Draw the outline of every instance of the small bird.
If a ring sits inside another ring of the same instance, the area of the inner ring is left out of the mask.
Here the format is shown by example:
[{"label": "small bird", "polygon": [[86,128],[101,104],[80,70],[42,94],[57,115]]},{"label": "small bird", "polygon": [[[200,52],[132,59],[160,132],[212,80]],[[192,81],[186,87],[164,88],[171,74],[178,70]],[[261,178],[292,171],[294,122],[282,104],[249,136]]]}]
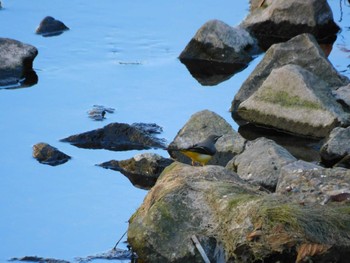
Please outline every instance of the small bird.
[{"label": "small bird", "polygon": [[210,135],[208,138],[187,148],[181,149],[171,149],[174,150],[179,151],[190,158],[191,158],[193,167],[195,163],[199,163],[203,166],[207,164],[212,157],[216,152],[215,144],[220,137],[222,137],[222,135]]}]

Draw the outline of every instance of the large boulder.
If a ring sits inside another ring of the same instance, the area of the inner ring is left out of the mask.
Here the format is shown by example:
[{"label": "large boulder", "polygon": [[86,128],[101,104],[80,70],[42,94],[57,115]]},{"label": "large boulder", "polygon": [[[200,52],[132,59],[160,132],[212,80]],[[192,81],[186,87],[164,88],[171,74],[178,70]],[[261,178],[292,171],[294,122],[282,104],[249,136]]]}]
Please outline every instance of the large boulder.
[{"label": "large boulder", "polygon": [[14,86],[23,84],[26,85],[31,85],[37,83],[38,79],[37,75],[33,69],[33,61],[38,54],[38,50],[34,46],[26,44],[16,40],[5,38],[0,38],[0,86]]},{"label": "large boulder", "polygon": [[[60,140],[63,142],[68,142],[75,146],[82,148],[97,149],[106,149],[115,151],[138,150],[154,148],[165,148],[165,140],[156,137],[155,134],[159,133],[159,129],[154,130],[153,125],[141,125],[139,124],[131,125],[124,123],[111,123],[102,128],[70,136]],[[159,128],[159,126],[155,127]]]},{"label": "large boulder", "polygon": [[331,87],[323,80],[311,72],[296,65],[287,65],[272,70],[270,74],[260,86],[258,90],[247,99],[240,104],[236,113],[239,118],[252,123],[268,126],[289,132],[295,134],[317,137],[324,137],[328,135],[334,127],[349,124],[349,114],[344,112],[341,106],[331,94]]},{"label": "large boulder", "polygon": [[40,162],[40,163],[49,165],[54,166],[62,164],[68,161],[71,157],[64,153],[60,151],[56,148],[46,143],[38,143],[33,146],[33,157]]},{"label": "large boulder", "polygon": [[253,71],[248,78],[243,84],[235,96],[231,107],[231,111],[235,119],[240,120],[236,115],[236,112],[240,104],[251,96],[256,91],[260,88],[262,84],[270,74],[273,69],[279,68],[285,65],[292,64],[297,65],[307,70],[326,83],[330,88],[337,88],[349,84],[349,79],[339,74],[323,53],[313,36],[309,34],[303,34],[293,38],[287,42],[273,45],[265,54],[264,58],[260,62]]},{"label": "large boulder", "polygon": [[210,20],[201,27],[182,52],[179,57],[181,62],[184,63],[192,75],[203,85],[215,85],[222,81],[227,79],[237,72],[243,70],[253,58],[257,51],[255,40],[250,36],[248,32],[241,28],[234,28],[219,20]]},{"label": "large boulder", "polygon": [[291,1],[259,0],[252,0],[249,14],[241,24],[244,28],[257,38],[261,47],[266,50],[273,44],[286,41],[293,37],[303,33],[309,33],[315,36],[319,43],[331,44],[335,41],[337,33],[340,29],[334,21],[331,9],[326,0],[295,0]]},{"label": "large boulder", "polygon": [[194,236],[198,237],[205,252],[211,262],[233,262],[237,263],[262,262],[302,262],[307,259],[316,262],[345,262],[344,258],[350,253],[350,242],[348,236],[350,229],[350,217],[348,204],[344,202],[329,202],[326,206],[315,203],[308,206],[303,206],[296,202],[291,202],[288,196],[273,194],[269,195],[258,191],[241,180],[236,174],[229,172],[222,167],[216,166],[194,167],[178,163],[174,163],[163,171],[155,186],[149,191],[142,205],[129,220],[128,241],[132,248],[143,262],[194,262],[204,262],[192,241]]},{"label": "large boulder", "polygon": [[288,151],[273,141],[265,138],[260,138],[247,143],[244,151],[236,156],[227,164],[226,168],[235,172],[243,179],[250,182],[258,184],[272,191],[275,190],[279,177],[281,168],[287,164],[296,161],[296,158],[291,155]]},{"label": "large boulder", "polygon": [[204,110],[193,114],[184,126],[178,133],[172,142],[168,146],[170,156],[181,162],[187,163],[191,163],[191,159],[177,151],[169,150],[172,149],[181,149],[189,147],[207,138],[208,136],[214,134],[223,136],[215,143],[217,152],[209,162],[208,164],[216,164],[224,166],[237,154],[243,151],[246,140],[235,131],[233,129],[231,125],[225,121],[222,117],[211,111],[208,110]]},{"label": "large boulder", "polygon": [[163,170],[173,162],[173,159],[165,158],[157,154],[151,153],[143,153],[126,160],[116,161],[118,160],[113,160],[99,164],[101,167],[118,171],[127,177],[133,185],[139,188],[144,189],[149,189],[154,186],[158,178]]},{"label": "large boulder", "polygon": [[343,159],[350,154],[350,127],[345,128],[337,127],[331,132],[324,145],[322,146],[321,151],[322,162],[328,166],[330,166],[334,165],[339,162]]}]

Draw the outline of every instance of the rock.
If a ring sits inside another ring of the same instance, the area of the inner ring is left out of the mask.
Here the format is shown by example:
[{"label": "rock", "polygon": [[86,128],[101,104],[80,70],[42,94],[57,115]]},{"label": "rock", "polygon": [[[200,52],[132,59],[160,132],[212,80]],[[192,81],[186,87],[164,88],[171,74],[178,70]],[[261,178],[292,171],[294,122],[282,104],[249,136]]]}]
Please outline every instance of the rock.
[{"label": "rock", "polygon": [[[215,144],[217,152],[209,162],[208,164],[215,164],[223,166],[237,154],[243,151],[246,140],[233,130],[232,126],[226,122],[223,118],[215,113],[208,110],[203,110],[191,116],[191,117],[184,126],[178,133],[172,142],[169,144],[168,149],[180,149],[189,147],[205,139],[212,134],[219,135],[223,135]],[[189,158],[177,151],[168,150],[170,156],[178,161],[190,164],[191,162],[190,158]]]},{"label": "rock", "polygon": [[324,137],[328,135],[334,127],[342,125],[349,125],[349,114],[345,113],[340,105],[331,94],[329,85],[309,71],[297,65],[285,65],[272,71],[257,91],[239,105],[236,113],[239,118],[249,122],[279,129],[295,134],[316,137]]},{"label": "rock", "polygon": [[273,69],[279,68],[285,65],[292,64],[297,65],[310,72],[323,81],[331,88],[337,88],[349,84],[349,79],[339,74],[326,57],[320,48],[313,36],[307,34],[303,34],[293,38],[287,42],[273,45],[266,53],[264,57],[238,91],[232,103],[231,111],[237,122],[240,119],[236,116],[236,112],[240,104],[249,98],[253,93],[259,89],[262,84],[270,74]]},{"label": "rock", "polygon": [[231,76],[247,67],[249,63],[258,52],[255,40],[244,29],[232,27],[221,21],[217,20],[210,20],[201,27],[182,52],[179,57],[181,62],[185,65],[192,75],[195,78],[203,85],[215,85],[231,77]]},{"label": "rock", "polygon": [[32,67],[33,65],[33,61],[37,55],[38,51],[35,47],[21,42],[16,40],[5,38],[0,38],[0,86],[11,86],[15,87],[21,85],[32,85],[38,82],[38,78],[35,72]]},{"label": "rock", "polygon": [[350,127],[345,128],[337,127],[331,132],[324,145],[322,146],[321,151],[322,162],[328,166],[332,166],[348,155],[350,154],[350,143],[349,145],[350,137]]},{"label": "rock", "polygon": [[[194,167],[178,163],[175,163],[165,169],[155,186],[149,191],[142,205],[129,220],[128,241],[132,248],[143,262],[204,262],[191,240],[192,235],[198,237],[205,252],[211,262],[234,262],[238,263],[261,262],[300,262],[306,258],[315,262],[339,262],[344,256],[349,254],[350,243],[348,235],[350,229],[349,220],[348,205],[343,202],[333,202],[324,206],[316,204],[305,206],[289,201],[289,198],[283,195],[272,194],[268,195],[258,191],[240,180],[236,174],[230,172],[219,166]],[[215,249],[225,255],[225,259],[218,259]],[[312,253],[305,248],[312,246],[317,248]]]},{"label": "rock", "polygon": [[289,199],[295,201],[304,205],[317,204],[323,205],[329,202],[331,198],[341,194],[348,193],[350,196],[350,170],[342,168],[324,168],[320,166],[302,161],[298,161],[289,164],[282,167],[281,172],[277,186],[276,193],[288,196]]},{"label": "rock", "polygon": [[336,89],[332,90],[332,93],[338,102],[345,108],[349,111],[350,111],[350,84],[349,84],[346,86],[340,87]]},{"label": "rock", "polygon": [[92,109],[88,111],[88,116],[92,119],[97,121],[101,121],[105,119],[105,114],[108,113],[114,113],[115,109],[113,108],[107,107],[100,105],[93,105],[93,107]]},{"label": "rock", "polygon": [[36,33],[42,35],[43,37],[47,37],[56,36],[61,34],[65,31],[69,30],[69,28],[62,22],[50,16],[46,16],[40,23],[37,29],[36,28]]},{"label": "rock", "polygon": [[63,139],[61,141],[70,143],[75,146],[82,148],[97,149],[106,149],[115,151],[138,150],[154,148],[165,148],[165,140],[157,138],[151,133],[147,131],[133,126],[128,124],[122,123],[112,123],[107,125],[102,128],[94,130],[79,134],[73,135]]},{"label": "rock", "polygon": [[33,146],[33,157],[43,164],[47,164],[53,166],[59,165],[64,163],[68,161],[71,157],[58,150],[58,149],[46,143],[38,143]]},{"label": "rock", "polygon": [[162,171],[174,161],[156,154],[152,153],[144,153],[135,156],[129,159],[120,161],[113,160],[99,164],[101,167],[114,170],[120,172],[128,178],[133,185],[139,188],[144,189],[149,189],[153,187]]},{"label": "rock", "polygon": [[315,36],[319,43],[333,44],[336,39],[336,35],[340,29],[338,25],[334,22],[332,12],[326,0],[304,0],[282,1],[267,0],[263,1],[259,0],[253,0],[251,3],[250,13],[240,25],[257,38],[260,46],[266,51],[272,44],[286,41],[294,37],[303,33],[309,33]]},{"label": "rock", "polygon": [[296,158],[291,155],[288,151],[273,141],[265,138],[260,138],[247,143],[244,151],[233,158],[226,166],[226,168],[235,172],[243,179],[250,182],[258,184],[272,191],[274,191],[276,187],[280,173],[281,168],[288,163],[295,162]]}]

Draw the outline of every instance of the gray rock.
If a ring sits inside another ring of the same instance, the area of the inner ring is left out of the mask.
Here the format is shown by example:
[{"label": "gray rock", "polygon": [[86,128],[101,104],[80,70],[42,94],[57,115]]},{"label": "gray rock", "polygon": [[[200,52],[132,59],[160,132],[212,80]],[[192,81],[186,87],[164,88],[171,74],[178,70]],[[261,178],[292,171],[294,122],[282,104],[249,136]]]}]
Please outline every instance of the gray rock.
[{"label": "gray rock", "polygon": [[115,109],[113,108],[107,107],[100,105],[93,105],[93,107],[92,109],[88,111],[88,116],[92,119],[98,121],[103,121],[105,118],[106,113],[114,113]]},{"label": "gray rock", "polygon": [[[142,205],[129,220],[128,241],[132,248],[143,262],[189,262],[198,263],[203,261],[191,240],[192,235],[198,237],[205,252],[211,262],[234,262],[238,263],[267,262],[301,262],[305,259],[315,262],[341,262],[350,252],[350,242],[348,237],[350,216],[346,202],[333,202],[323,206],[315,203],[305,206],[290,201],[290,197],[279,194],[272,194],[268,195],[257,190],[241,180],[237,175],[219,166],[194,167],[178,163],[174,163],[164,171],[154,187],[147,194]],[[318,252],[304,254],[299,250],[302,245],[313,245],[318,245]],[[221,251],[220,255],[225,255],[224,261],[220,261],[214,251]]]},{"label": "gray rock", "polygon": [[250,12],[241,25],[259,40],[259,45],[266,50],[273,44],[286,41],[293,37],[303,33],[309,33],[315,36],[315,37],[319,43],[332,43],[335,41],[337,33],[340,29],[334,21],[331,9],[326,0],[304,0],[282,1],[267,0],[263,1],[259,0],[252,0]]},{"label": "gray rock", "polygon": [[185,64],[193,76],[203,85],[215,85],[224,80],[228,79],[235,73],[242,70],[247,67],[248,63],[252,60],[254,55],[258,52],[255,40],[244,29],[232,27],[221,21],[217,20],[210,20],[201,27],[182,52],[179,57],[181,62]]},{"label": "gray rock", "polygon": [[286,149],[277,144],[273,141],[265,138],[260,138],[247,143],[244,151],[233,158],[226,166],[226,168],[235,172],[243,179],[252,183],[258,184],[272,191],[274,191],[276,187],[280,173],[281,168],[287,164],[296,161],[296,158],[291,155]]},{"label": "gray rock", "polygon": [[0,38],[0,86],[18,86],[22,84],[27,85],[31,85],[36,83],[38,79],[37,76],[32,67],[33,65],[33,61],[37,55],[38,51],[35,47],[21,42],[16,40],[5,38]]},{"label": "gray rock", "polygon": [[33,157],[39,161],[40,163],[47,164],[53,166],[59,165],[64,163],[68,161],[71,157],[60,151],[56,148],[46,143],[38,143],[33,146]]},{"label": "gray rock", "polygon": [[50,16],[47,16],[41,21],[37,29],[36,28],[36,33],[46,37],[56,36],[61,34],[65,31],[69,30],[69,28],[62,22]]},{"label": "gray rock", "polygon": [[[287,42],[273,45],[266,53],[264,57],[238,91],[232,103],[231,110],[234,118],[237,110],[240,104],[251,96],[254,92],[258,90],[262,84],[270,74],[272,70],[288,64],[292,64],[297,65],[309,71],[322,80],[331,88],[337,88],[349,84],[349,79],[339,74],[326,57],[313,36],[308,34],[303,34],[293,38]],[[236,121],[240,121],[238,117]]]},{"label": "gray rock", "polygon": [[173,159],[165,158],[157,154],[151,153],[144,153],[135,156],[129,159],[119,161],[113,160],[99,164],[101,167],[114,170],[120,172],[128,178],[133,185],[139,188],[144,189],[149,189],[153,187],[163,170],[173,162]]},{"label": "gray rock", "polygon": [[[350,170],[342,168],[324,168],[320,166],[302,161],[298,161],[289,164],[282,167],[281,172],[277,186],[276,193],[289,196],[287,197],[302,204],[308,205],[316,203],[323,205],[327,203],[333,198],[333,199],[340,194],[346,193],[350,195]],[[339,200],[344,202],[345,200]]]},{"label": "gray rock", "polygon": [[[174,149],[180,149],[189,147],[205,139],[212,134],[219,135],[223,135],[215,144],[217,152],[209,162],[208,164],[215,164],[223,166],[237,154],[243,151],[246,140],[236,132],[235,132],[230,124],[225,121],[222,117],[211,111],[205,110],[193,114],[184,126],[178,133],[174,139],[167,148]],[[189,164],[191,163],[191,159],[176,151],[169,150],[170,156],[179,161]]]},{"label": "gray rock", "polygon": [[295,134],[317,137],[324,137],[328,135],[334,127],[349,124],[349,114],[344,112],[340,104],[338,104],[330,92],[330,88],[327,83],[309,71],[302,68],[296,65],[287,65],[272,70],[270,74],[262,84],[257,91],[239,105],[237,112],[237,116],[245,121],[275,128]]},{"label": "gray rock", "polygon": [[350,84],[349,84],[346,86],[340,87],[336,89],[332,90],[332,93],[338,102],[342,104],[346,109],[350,110]]},{"label": "gray rock", "polygon": [[153,131],[152,133],[146,130],[138,128],[128,124],[122,123],[112,123],[102,128],[94,130],[79,134],[73,135],[63,139],[61,141],[70,143],[75,146],[82,148],[97,149],[106,149],[115,151],[138,150],[154,148],[165,148],[165,140],[155,137]]},{"label": "gray rock", "polygon": [[350,127],[345,128],[337,127],[331,132],[325,143],[322,147],[321,150],[321,154],[322,160],[327,166],[331,166],[335,164],[345,157],[350,154]]}]

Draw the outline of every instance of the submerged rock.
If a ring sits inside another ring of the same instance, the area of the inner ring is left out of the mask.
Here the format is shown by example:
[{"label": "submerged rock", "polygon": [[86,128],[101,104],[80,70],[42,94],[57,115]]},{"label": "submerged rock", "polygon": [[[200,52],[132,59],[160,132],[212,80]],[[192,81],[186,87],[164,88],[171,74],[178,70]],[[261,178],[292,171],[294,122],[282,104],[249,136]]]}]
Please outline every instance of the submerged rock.
[{"label": "submerged rock", "polygon": [[129,159],[119,161],[113,160],[99,164],[101,167],[114,170],[120,172],[128,178],[133,185],[139,188],[144,189],[149,189],[154,186],[158,178],[163,170],[173,162],[173,160],[161,156],[157,154],[149,153],[144,153],[135,156]]},{"label": "submerged rock", "polygon": [[[324,145],[322,146],[321,151],[322,162],[328,166],[332,166],[339,162],[348,155],[350,154],[350,127],[345,128],[337,127],[331,132]],[[344,159],[343,162],[345,161]]]},{"label": "submerged rock", "polygon": [[36,84],[38,80],[38,78],[33,68],[33,61],[37,55],[39,51],[35,47],[21,42],[16,40],[5,38],[0,38],[0,86],[16,87],[23,86],[28,86]]},{"label": "submerged rock", "polygon": [[236,156],[227,164],[226,168],[235,172],[243,179],[250,182],[258,184],[274,192],[280,175],[280,171],[283,166],[289,163],[296,161],[296,158],[291,155],[288,151],[271,140],[264,138],[260,138],[256,140],[247,143],[244,151]]},{"label": "submerged rock", "polygon": [[294,37],[303,33],[309,33],[313,35],[320,44],[333,44],[336,39],[336,35],[340,29],[333,19],[333,15],[331,9],[326,0],[295,0],[291,1],[257,0],[252,0],[251,3],[250,13],[240,25],[257,38],[260,46],[266,51],[272,44],[286,41]]},{"label": "submerged rock", "polygon": [[[214,252],[221,251],[225,258],[223,262],[247,263],[252,262],[300,262],[306,258],[315,262],[343,262],[342,258],[350,253],[350,242],[348,236],[350,229],[350,216],[348,206],[345,202],[331,202],[325,206],[314,203],[306,207],[292,201],[286,196],[274,194],[268,195],[258,191],[243,181],[235,174],[230,172],[219,166],[194,167],[178,163],[175,163],[165,169],[155,186],[149,191],[142,205],[129,220],[128,241],[141,260],[148,262],[204,262],[191,241],[193,235],[197,236],[211,262],[218,262],[217,256]],[[306,248],[312,246],[317,247],[315,251],[308,253]]]},{"label": "submerged rock", "polygon": [[302,68],[296,65],[287,65],[272,70],[270,74],[262,84],[257,91],[239,105],[236,113],[238,117],[248,122],[272,127],[292,133],[297,134],[315,137],[326,137],[334,127],[342,125],[349,124],[349,115],[343,111],[341,105],[336,102],[335,98],[331,94],[329,85],[309,71]]},{"label": "submerged rock", "polygon": [[38,143],[33,146],[33,157],[39,161],[40,163],[47,164],[53,166],[59,165],[64,163],[68,161],[71,157],[58,150],[58,149],[46,143]]},{"label": "submerged rock", "polygon": [[144,129],[141,129],[131,125],[123,123],[112,123],[102,128],[98,129],[75,135],[70,136],[61,140],[61,141],[70,143],[75,146],[82,148],[95,149],[106,149],[115,151],[138,150],[154,148],[165,148],[165,140],[155,137],[154,134]]},{"label": "submerged rock", "polygon": [[207,164],[216,164],[224,166],[238,153],[243,151],[246,140],[233,130],[232,126],[228,123],[220,116],[215,113],[208,110],[203,110],[191,116],[191,117],[184,126],[178,133],[172,142],[168,146],[170,156],[178,161],[190,164],[192,160],[178,151],[170,150],[171,149],[181,149],[189,147],[205,139],[210,135],[223,135],[215,144],[217,152]]},{"label": "submerged rock", "polygon": [[43,37],[47,37],[56,36],[61,34],[65,31],[69,30],[69,28],[62,22],[50,16],[46,16],[40,23],[37,29],[36,28],[36,33],[42,35]]},{"label": "submerged rock", "polygon": [[113,108],[107,107],[100,105],[93,105],[93,107],[92,109],[88,111],[88,116],[92,119],[97,121],[101,121],[105,119],[105,114],[108,113],[114,113],[115,109]]},{"label": "submerged rock", "polygon": [[179,56],[181,62],[186,65],[187,68],[195,79],[196,79],[203,85],[215,85],[231,77],[231,76],[247,67],[249,63],[257,53],[256,42],[244,29],[232,27],[221,21],[217,20],[210,20],[203,25],[197,32]]}]

